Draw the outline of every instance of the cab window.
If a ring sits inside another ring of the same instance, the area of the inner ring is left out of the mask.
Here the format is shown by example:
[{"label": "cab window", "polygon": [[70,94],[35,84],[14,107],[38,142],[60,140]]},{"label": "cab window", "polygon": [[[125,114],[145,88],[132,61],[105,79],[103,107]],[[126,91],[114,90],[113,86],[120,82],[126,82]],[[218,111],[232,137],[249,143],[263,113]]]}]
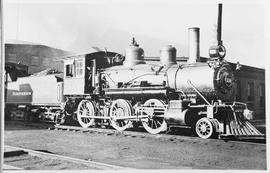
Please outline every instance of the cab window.
[{"label": "cab window", "polygon": [[69,77],[73,77],[73,64],[67,64],[66,67],[66,76]]},{"label": "cab window", "polygon": [[75,66],[76,70],[76,74],[74,75],[78,76],[82,76],[83,74],[83,61],[76,61]]}]

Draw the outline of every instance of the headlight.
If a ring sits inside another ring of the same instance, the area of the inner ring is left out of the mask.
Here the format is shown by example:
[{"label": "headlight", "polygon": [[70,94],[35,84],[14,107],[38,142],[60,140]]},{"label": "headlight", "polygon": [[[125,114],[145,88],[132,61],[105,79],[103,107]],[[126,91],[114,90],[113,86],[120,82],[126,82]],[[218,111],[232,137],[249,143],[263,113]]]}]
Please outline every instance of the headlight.
[{"label": "headlight", "polygon": [[209,49],[209,56],[212,58],[224,58],[226,54],[226,50],[224,46],[223,45],[220,45],[216,46],[211,46]]}]

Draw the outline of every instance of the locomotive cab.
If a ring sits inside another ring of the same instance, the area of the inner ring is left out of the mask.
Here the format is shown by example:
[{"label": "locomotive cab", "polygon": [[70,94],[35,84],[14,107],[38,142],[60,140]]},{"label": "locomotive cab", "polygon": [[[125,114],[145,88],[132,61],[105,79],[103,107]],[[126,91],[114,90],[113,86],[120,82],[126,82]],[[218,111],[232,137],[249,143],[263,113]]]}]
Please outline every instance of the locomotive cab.
[{"label": "locomotive cab", "polygon": [[96,52],[87,54],[66,57],[63,59],[64,63],[64,80],[66,85],[64,87],[64,95],[87,95],[96,93],[98,90],[99,81],[98,76],[98,69],[106,68],[112,66],[122,64],[123,59],[124,59],[122,55],[112,52],[108,52],[100,51]]},{"label": "locomotive cab", "polygon": [[76,57],[71,57],[68,59],[64,61],[64,80],[65,84],[64,89],[64,95],[71,95],[84,94],[85,92],[85,87],[84,89],[85,83],[85,75],[86,71],[85,66],[85,57],[83,56],[78,56],[75,58]]}]

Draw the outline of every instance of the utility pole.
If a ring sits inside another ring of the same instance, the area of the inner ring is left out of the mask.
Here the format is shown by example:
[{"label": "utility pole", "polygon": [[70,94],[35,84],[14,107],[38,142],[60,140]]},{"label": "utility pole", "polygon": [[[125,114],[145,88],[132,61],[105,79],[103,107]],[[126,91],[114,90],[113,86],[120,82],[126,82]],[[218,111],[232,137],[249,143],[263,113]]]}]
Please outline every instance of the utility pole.
[{"label": "utility pole", "polygon": [[3,50],[4,50],[2,46],[3,40],[3,33],[2,22],[3,10],[2,1],[0,1],[0,43],[1,47],[0,52],[0,67],[1,65],[0,74],[0,80],[1,78],[0,85],[0,90],[1,88],[0,95],[0,100],[1,98],[0,105],[0,125],[1,123],[0,128],[1,128],[0,131],[0,171],[4,170],[3,169],[4,159],[4,135],[4,104],[5,106],[4,99],[4,63],[4,57]]}]

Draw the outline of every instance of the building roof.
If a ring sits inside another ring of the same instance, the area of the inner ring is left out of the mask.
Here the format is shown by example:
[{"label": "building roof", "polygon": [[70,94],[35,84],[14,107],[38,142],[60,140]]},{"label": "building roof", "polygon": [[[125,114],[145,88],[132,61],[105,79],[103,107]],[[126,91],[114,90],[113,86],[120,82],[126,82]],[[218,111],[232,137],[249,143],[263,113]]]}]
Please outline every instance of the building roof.
[{"label": "building roof", "polygon": [[31,42],[19,40],[11,39],[7,39],[9,40],[5,40],[4,44],[17,44],[32,45],[42,45],[40,44]]}]

